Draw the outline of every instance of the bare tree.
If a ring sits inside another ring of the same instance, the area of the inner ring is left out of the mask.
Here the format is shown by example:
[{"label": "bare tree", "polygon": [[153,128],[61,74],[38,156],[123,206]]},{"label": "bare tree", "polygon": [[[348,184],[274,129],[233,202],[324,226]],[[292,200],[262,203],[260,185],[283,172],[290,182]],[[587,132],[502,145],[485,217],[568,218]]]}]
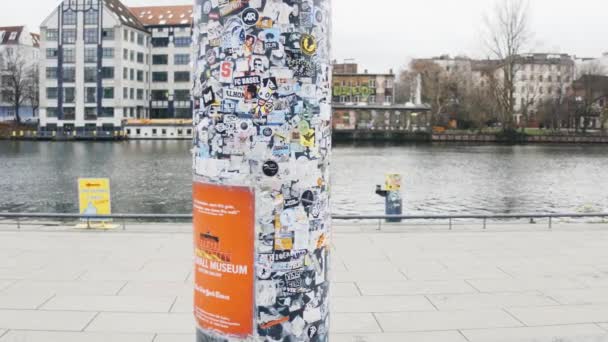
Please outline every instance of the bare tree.
[{"label": "bare tree", "polygon": [[499,106],[499,112],[504,129],[511,129],[515,126],[513,117],[515,106],[515,84],[518,65],[518,57],[525,47],[530,37],[528,11],[529,13],[529,5],[527,0],[496,0],[493,11],[484,17],[485,27],[484,38],[486,46],[494,57],[502,61],[499,77],[500,82],[494,82],[493,94]]},{"label": "bare tree", "polygon": [[27,77],[28,81],[26,84],[25,93],[26,101],[31,105],[32,109],[32,113],[35,118],[39,108],[39,78],[40,80],[39,73],[39,68],[37,64],[33,64],[29,69],[29,73]]},{"label": "bare tree", "polygon": [[400,72],[397,79],[395,86],[395,103],[405,103],[411,100],[410,98],[412,86],[413,79],[415,76],[414,74],[405,68],[403,68]]},{"label": "bare tree", "polygon": [[608,94],[608,81],[606,77],[606,69],[599,62],[596,61],[587,63],[578,68],[577,73],[577,79],[573,85],[573,93],[570,100],[574,103],[574,111],[573,115],[574,121],[574,128],[577,133],[581,128],[584,134],[587,130],[589,122],[589,118],[596,117],[601,120],[602,130],[604,126],[602,111],[598,103],[600,99],[605,98]]},{"label": "bare tree", "polygon": [[[3,98],[12,105],[15,111],[15,116],[17,123],[21,122],[20,110],[23,104],[31,97],[28,93],[33,88],[32,77],[37,77],[37,73],[31,69],[38,68],[32,64],[32,59],[28,57],[28,52],[22,46],[6,47],[0,55],[0,64],[2,68],[0,72],[1,76],[1,80],[0,85]],[[36,93],[39,91],[36,89]]]}]

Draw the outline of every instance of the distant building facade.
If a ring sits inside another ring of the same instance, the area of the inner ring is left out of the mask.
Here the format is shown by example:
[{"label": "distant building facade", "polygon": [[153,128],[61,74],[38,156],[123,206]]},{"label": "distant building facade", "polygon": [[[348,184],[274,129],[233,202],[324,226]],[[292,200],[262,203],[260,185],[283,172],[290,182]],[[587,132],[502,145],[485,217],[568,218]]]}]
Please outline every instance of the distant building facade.
[{"label": "distant building facade", "polygon": [[191,41],[192,6],[166,6],[129,8],[118,0],[64,0],[42,24],[40,50],[42,54],[40,92],[40,131],[72,133],[82,136],[92,134],[122,134],[123,121],[131,119],[154,119],[191,118],[189,56]]},{"label": "distant building facade", "polygon": [[[10,90],[10,72],[6,70],[6,59],[10,59],[15,54],[20,54],[23,59],[26,63],[27,68],[34,68],[39,59],[39,35],[35,33],[31,33],[27,27],[23,26],[13,26],[9,27],[0,27],[0,121],[14,120],[16,117],[16,111],[13,96]],[[37,104],[28,99],[26,99],[19,109],[19,115],[22,120],[28,120],[37,116]]]}]

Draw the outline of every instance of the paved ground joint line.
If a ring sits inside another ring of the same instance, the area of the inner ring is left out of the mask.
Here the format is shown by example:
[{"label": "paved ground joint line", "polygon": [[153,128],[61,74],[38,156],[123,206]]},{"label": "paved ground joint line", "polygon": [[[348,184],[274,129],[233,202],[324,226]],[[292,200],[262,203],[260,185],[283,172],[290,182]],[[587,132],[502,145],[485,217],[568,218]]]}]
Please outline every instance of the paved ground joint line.
[{"label": "paved ground joint line", "polygon": [[353,283],[355,286],[360,295],[360,296],[364,296],[364,293],[363,295],[362,291],[357,283],[358,282],[353,282]]},{"label": "paved ground joint line", "polygon": [[155,333],[151,341],[151,342],[155,342],[158,336],[158,335],[159,334]]},{"label": "paved ground joint line", "polygon": [[4,333],[0,334],[0,338],[4,337],[6,335],[10,332],[10,330],[6,330]]},{"label": "paved ground joint line", "polygon": [[522,324],[522,326],[527,327],[529,326],[523,322],[523,321],[518,318],[513,314],[506,309],[504,307],[502,310],[507,314],[518,322]]},{"label": "paved ground joint line", "polygon": [[465,340],[470,342],[470,341],[467,337],[463,332],[464,331],[458,330],[458,332],[464,339]]},{"label": "paved ground joint line", "polygon": [[605,323],[595,323],[595,325],[599,327],[599,328],[604,330],[608,332],[608,326],[605,326],[605,327],[600,324],[607,324]]},{"label": "paved ground joint line", "polygon": [[376,313],[372,313],[372,315],[374,318],[374,319],[376,322],[382,333],[385,333],[385,331],[381,324],[380,323],[376,315]]},{"label": "paved ground joint line", "polygon": [[424,297],[437,311],[441,311],[440,310],[432,301],[427,295],[424,295]]},{"label": "paved ground joint line", "polygon": [[168,311],[168,313],[172,313],[171,312],[177,301],[178,297],[176,296],[171,305]]},{"label": "paved ground joint line", "polygon": [[465,279],[464,282],[470,286],[472,288],[479,293],[482,293],[482,291],[481,291],[472,284],[471,284],[469,280]]},{"label": "paved ground joint line", "polygon": [[128,285],[129,281],[125,281],[125,282],[117,291],[115,295],[118,295],[116,296],[120,295],[120,292]]},{"label": "paved ground joint line", "polygon": [[88,272],[88,270],[86,270],[82,272],[76,277],[75,277],[74,281],[78,281],[82,280],[82,279]]},{"label": "paved ground joint line", "polygon": [[102,312],[96,312],[96,313],[89,322],[85,325],[81,331],[81,332],[85,332],[85,331],[92,323],[100,314]]},{"label": "paved ground joint line", "polygon": [[193,271],[191,269],[186,276],[184,280],[184,283],[188,283],[188,279],[191,275]]},{"label": "paved ground joint line", "polygon": [[501,267],[500,266],[496,266],[496,268],[500,271],[504,273],[511,278],[515,278],[512,274],[506,271]]},{"label": "paved ground joint line", "polygon": [[51,296],[42,303],[36,307],[36,310],[40,310],[42,307],[48,303],[58,295],[56,294],[54,294]]}]

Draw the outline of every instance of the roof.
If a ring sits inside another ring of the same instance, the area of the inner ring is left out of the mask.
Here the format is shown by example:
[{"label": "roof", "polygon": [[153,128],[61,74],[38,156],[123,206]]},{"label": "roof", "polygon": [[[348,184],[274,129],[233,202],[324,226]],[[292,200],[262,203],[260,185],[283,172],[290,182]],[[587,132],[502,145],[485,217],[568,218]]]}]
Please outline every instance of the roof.
[{"label": "roof", "polygon": [[24,26],[10,26],[6,27],[0,27],[0,45],[15,45],[19,44],[21,34],[24,30]]},{"label": "roof", "polygon": [[117,0],[104,0],[106,4],[106,8],[112,12],[122,24],[128,26],[144,31],[146,31],[145,26],[138,19],[129,9],[128,7],[124,5],[121,1]]},{"label": "roof", "polygon": [[157,6],[135,7],[129,7],[130,10],[138,20],[146,26],[168,26],[191,25],[193,21],[193,5],[175,5],[173,6]]}]

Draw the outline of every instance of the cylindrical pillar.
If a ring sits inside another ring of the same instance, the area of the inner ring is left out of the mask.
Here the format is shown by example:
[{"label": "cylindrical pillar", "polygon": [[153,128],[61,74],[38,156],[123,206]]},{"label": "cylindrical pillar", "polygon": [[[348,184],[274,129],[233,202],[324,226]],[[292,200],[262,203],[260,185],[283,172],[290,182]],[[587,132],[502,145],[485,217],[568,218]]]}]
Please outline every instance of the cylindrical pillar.
[{"label": "cylindrical pillar", "polygon": [[194,50],[194,83],[193,87],[195,135],[193,153],[193,199],[195,266],[195,316],[197,324],[197,342],[250,341],[329,341],[329,249],[330,243],[329,166],[331,151],[331,82],[330,37],[331,9],[329,0],[195,0],[193,42]]}]

